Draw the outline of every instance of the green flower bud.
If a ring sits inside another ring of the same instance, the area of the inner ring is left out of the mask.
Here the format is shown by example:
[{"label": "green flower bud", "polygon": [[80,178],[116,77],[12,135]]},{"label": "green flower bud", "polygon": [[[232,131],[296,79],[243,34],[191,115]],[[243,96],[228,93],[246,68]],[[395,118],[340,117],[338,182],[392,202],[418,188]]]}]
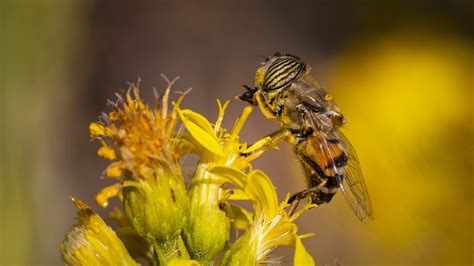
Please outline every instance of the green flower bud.
[{"label": "green flower bud", "polygon": [[179,235],[186,221],[186,217],[188,206],[188,201],[185,189],[177,185],[174,178],[159,176],[159,177],[136,181],[132,185],[123,187],[123,202],[126,215],[132,227],[141,235],[149,239],[160,241],[165,241],[168,239],[173,238]]},{"label": "green flower bud", "polygon": [[224,192],[220,185],[216,180],[213,174],[207,172],[202,164],[196,173],[190,192],[191,202],[189,219],[184,231],[186,240],[193,258],[197,259],[200,263],[211,265],[218,253],[223,250],[229,238],[230,224],[229,220],[224,209]]},{"label": "green flower bud", "polygon": [[74,225],[72,229],[67,233],[64,241],[60,246],[63,260],[69,265],[138,265],[129,254],[124,245],[111,228],[103,221],[101,217],[94,213],[90,207],[78,199],[72,198],[73,201],[79,209],[78,214],[79,224]]},{"label": "green flower bud", "polygon": [[173,258],[189,258],[180,235],[187,219],[188,205],[189,204],[185,189],[183,184],[179,182],[168,172],[165,174],[157,175],[155,170],[152,175],[144,180],[130,181],[130,186],[126,181],[123,190],[123,202],[125,213],[130,224],[139,234],[153,242],[155,247],[155,251],[160,260],[168,261]]}]

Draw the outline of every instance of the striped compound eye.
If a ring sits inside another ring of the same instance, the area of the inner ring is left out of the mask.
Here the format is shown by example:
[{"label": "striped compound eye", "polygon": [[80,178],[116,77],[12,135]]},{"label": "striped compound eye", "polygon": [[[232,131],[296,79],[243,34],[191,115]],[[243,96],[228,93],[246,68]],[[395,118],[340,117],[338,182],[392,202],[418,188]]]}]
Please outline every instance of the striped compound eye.
[{"label": "striped compound eye", "polygon": [[266,70],[264,74],[263,81],[263,91],[271,91],[281,89],[287,87],[294,82],[304,74],[306,70],[306,65],[298,58],[294,56],[288,55],[279,55],[276,59],[272,60],[270,64]]}]

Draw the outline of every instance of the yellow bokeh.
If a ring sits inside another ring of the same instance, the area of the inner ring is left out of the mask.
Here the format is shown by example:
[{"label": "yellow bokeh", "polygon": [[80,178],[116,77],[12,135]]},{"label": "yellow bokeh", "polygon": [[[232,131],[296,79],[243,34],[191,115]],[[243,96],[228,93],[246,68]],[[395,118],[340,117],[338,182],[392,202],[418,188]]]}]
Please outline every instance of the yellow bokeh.
[{"label": "yellow bokeh", "polygon": [[374,261],[425,263],[440,263],[469,262],[471,258],[471,244],[472,208],[472,69],[472,51],[469,42],[452,36],[441,36],[429,31],[411,30],[387,35],[383,38],[361,43],[343,55],[336,64],[330,84],[335,90],[335,98],[349,121],[347,134],[357,148],[374,207],[375,221],[369,225],[376,236],[377,241],[365,244],[360,256],[372,256]]}]

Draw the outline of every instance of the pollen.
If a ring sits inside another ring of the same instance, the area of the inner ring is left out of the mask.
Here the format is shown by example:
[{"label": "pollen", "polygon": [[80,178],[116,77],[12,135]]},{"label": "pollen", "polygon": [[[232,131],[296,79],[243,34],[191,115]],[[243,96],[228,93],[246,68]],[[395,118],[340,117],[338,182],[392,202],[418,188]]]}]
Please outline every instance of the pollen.
[{"label": "pollen", "polygon": [[116,155],[115,151],[111,148],[107,146],[101,146],[103,147],[99,148],[98,153],[99,156],[108,160],[112,160],[116,159]]},{"label": "pollen", "polygon": [[106,172],[107,177],[114,178],[118,178],[122,176],[122,168],[120,163],[111,163],[107,168],[105,172]]},{"label": "pollen", "polygon": [[96,200],[99,205],[104,208],[108,206],[109,205],[109,201],[108,200],[112,197],[116,196],[119,192],[121,187],[120,184],[115,184],[101,190],[96,196]]},{"label": "pollen", "polygon": [[[108,105],[113,109],[108,113],[103,115],[100,122],[95,123],[91,123],[89,128],[91,137],[99,138],[103,138],[102,145],[98,151],[98,155],[106,159],[118,162],[110,165],[106,170],[106,175],[110,177],[117,177],[121,176],[123,170],[127,170],[131,172],[134,178],[144,179],[152,173],[151,168],[159,168],[168,166],[173,163],[180,157],[178,144],[173,140],[177,138],[174,128],[176,117],[176,113],[172,112],[164,112],[160,109],[160,104],[154,109],[143,102],[140,96],[138,86],[132,86],[125,94],[120,96],[117,102],[112,102]],[[161,106],[167,106],[167,97],[164,97]],[[160,99],[157,97],[158,104]]]},{"label": "pollen", "polygon": [[105,129],[106,129],[103,124],[97,123],[91,123],[89,127],[90,135],[93,138],[100,137],[105,135]]},{"label": "pollen", "polygon": [[263,84],[264,76],[265,69],[262,67],[261,67],[257,69],[255,79],[255,86],[259,87],[258,86]]}]

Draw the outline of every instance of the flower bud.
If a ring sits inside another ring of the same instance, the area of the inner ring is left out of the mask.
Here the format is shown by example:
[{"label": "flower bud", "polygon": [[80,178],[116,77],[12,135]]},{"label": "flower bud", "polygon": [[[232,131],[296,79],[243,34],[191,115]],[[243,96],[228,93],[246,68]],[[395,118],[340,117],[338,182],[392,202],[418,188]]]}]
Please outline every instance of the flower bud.
[{"label": "flower bud", "polygon": [[223,189],[213,181],[216,181],[215,177],[204,169],[205,172],[198,170],[194,182],[197,185],[193,185],[190,191],[191,199],[190,213],[188,222],[185,229],[185,237],[191,253],[193,257],[203,264],[211,264],[219,252],[224,249],[229,237],[230,227],[230,223],[225,211],[223,201]]},{"label": "flower bud", "polygon": [[129,254],[124,245],[111,228],[104,222],[100,216],[93,212],[90,207],[78,199],[72,198],[73,201],[79,209],[78,213],[79,223],[73,226],[73,228],[67,233],[63,242],[60,246],[63,260],[69,265],[138,265]]},{"label": "flower bud", "polygon": [[132,183],[134,185],[127,185],[122,188],[124,209],[127,217],[132,227],[141,235],[149,239],[162,242],[175,238],[179,235],[185,224],[188,207],[188,201],[185,189],[177,183],[175,178],[166,176],[156,176],[148,178],[144,180],[139,180]]}]

